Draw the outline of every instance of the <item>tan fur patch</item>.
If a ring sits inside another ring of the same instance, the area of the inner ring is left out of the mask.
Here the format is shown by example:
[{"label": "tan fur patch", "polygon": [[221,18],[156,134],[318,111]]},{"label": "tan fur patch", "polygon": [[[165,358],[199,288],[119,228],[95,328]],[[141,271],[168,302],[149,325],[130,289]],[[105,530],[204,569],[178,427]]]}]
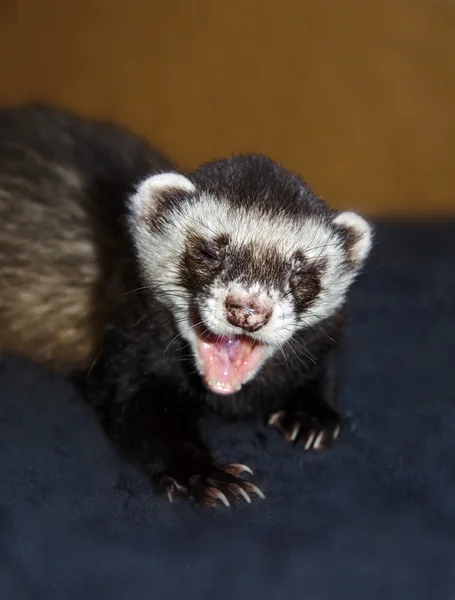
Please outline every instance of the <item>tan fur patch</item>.
[{"label": "tan fur patch", "polygon": [[65,186],[77,194],[83,193],[83,183],[77,174],[62,168],[54,170],[62,179],[62,195],[55,199],[55,185],[47,191],[53,194],[52,201],[38,203],[35,198],[44,193],[32,182],[3,176],[0,182],[0,328],[0,351],[15,353],[63,372],[89,366],[98,347],[107,308],[102,305],[101,292],[97,298],[101,274],[100,262],[88,214],[81,205],[64,195]]}]

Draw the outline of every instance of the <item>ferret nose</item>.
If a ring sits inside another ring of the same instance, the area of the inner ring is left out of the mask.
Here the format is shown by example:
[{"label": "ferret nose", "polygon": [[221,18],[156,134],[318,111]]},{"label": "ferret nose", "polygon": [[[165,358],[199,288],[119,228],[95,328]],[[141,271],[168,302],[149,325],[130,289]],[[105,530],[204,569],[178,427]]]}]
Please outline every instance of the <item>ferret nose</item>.
[{"label": "ferret nose", "polygon": [[226,316],[229,323],[233,325],[241,328],[248,332],[255,332],[262,328],[269,320],[273,310],[265,303],[253,298],[245,299],[235,296],[229,295],[226,300],[225,304],[226,308]]}]

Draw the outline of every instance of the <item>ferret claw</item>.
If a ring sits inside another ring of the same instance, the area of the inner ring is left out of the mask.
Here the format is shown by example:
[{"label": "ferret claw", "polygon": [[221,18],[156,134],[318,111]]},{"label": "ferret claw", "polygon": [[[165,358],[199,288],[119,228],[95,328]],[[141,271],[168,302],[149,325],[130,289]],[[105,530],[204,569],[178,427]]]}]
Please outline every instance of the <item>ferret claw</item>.
[{"label": "ferret claw", "polygon": [[268,424],[270,426],[274,426],[283,418],[285,414],[285,410],[281,410],[274,413],[269,417]]},{"label": "ferret claw", "polygon": [[248,504],[251,504],[251,500],[249,496],[246,492],[241,486],[237,485],[233,484],[235,485],[230,486],[230,490],[231,490],[233,494],[242,496]]},{"label": "ferret claw", "polygon": [[251,492],[253,492],[262,499],[264,500],[265,499],[265,495],[256,485],[249,483],[247,485],[247,489]]},{"label": "ferret claw", "polygon": [[[243,472],[253,475],[253,471],[247,466],[241,463],[234,463],[221,465],[213,464],[200,467],[188,472],[184,475],[179,474],[179,482],[173,474],[163,474],[158,480],[159,485],[171,503],[179,497],[187,497],[206,507],[215,507],[221,503],[228,507],[235,502],[243,498],[248,505],[252,503],[251,494],[255,494],[260,498],[264,499],[265,495],[258,487],[249,481],[240,477]],[[183,481],[180,477],[184,477]]]},{"label": "ferret claw", "polygon": [[221,491],[214,487],[211,487],[207,489],[207,494],[208,494],[213,497],[216,497],[221,500],[226,507],[230,507],[230,504],[227,498]]},{"label": "ferret claw", "polygon": [[321,404],[311,408],[296,410],[291,408],[288,410],[282,409],[272,414],[268,420],[269,425],[278,429],[287,442],[299,444],[306,450],[312,450],[319,451],[329,447],[338,437],[341,431],[341,419],[337,412],[327,405]]},{"label": "ferret claw", "polygon": [[307,438],[307,439],[304,445],[304,449],[306,450],[310,449],[313,444],[313,441],[316,435],[316,433],[317,432],[311,431]]},{"label": "ferret claw", "polygon": [[252,476],[254,474],[252,469],[246,465],[239,463],[233,463],[228,465],[223,469],[223,470],[228,473],[236,476],[242,473],[242,472],[246,472]]},{"label": "ferret claw", "polygon": [[321,447],[321,443],[324,437],[325,433],[324,431],[321,431],[317,436],[313,444],[313,448],[316,449],[320,449]]},{"label": "ferret claw", "polygon": [[177,482],[175,478],[171,477],[164,477],[161,482],[162,489],[166,492],[166,495],[170,503],[174,501],[176,493],[177,494],[185,495],[187,492],[187,488],[181,485]]},{"label": "ferret claw", "polygon": [[300,424],[299,423],[295,423],[293,427],[289,436],[289,441],[294,442],[297,437],[301,428]]}]

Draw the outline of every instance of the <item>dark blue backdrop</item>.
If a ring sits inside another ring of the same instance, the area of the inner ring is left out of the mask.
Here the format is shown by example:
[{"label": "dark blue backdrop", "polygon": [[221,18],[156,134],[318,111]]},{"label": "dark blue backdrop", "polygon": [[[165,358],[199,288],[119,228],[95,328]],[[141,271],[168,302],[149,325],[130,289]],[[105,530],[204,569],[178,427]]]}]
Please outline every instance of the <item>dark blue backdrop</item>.
[{"label": "dark blue backdrop", "polygon": [[69,384],[23,362],[7,359],[0,361],[0,599],[35,598],[48,600],[97,599],[254,599],[421,600],[455,599],[455,225],[382,226],[378,229],[374,253],[353,293],[353,315],[346,347],[346,370],[342,402],[349,424],[336,447],[324,454],[311,455],[288,446],[276,433],[261,426],[231,425],[218,429],[215,445],[222,458],[244,461],[256,470],[258,482],[267,494],[267,501],[204,512],[182,501],[173,505],[151,494],[146,481],[117,457],[88,408],[84,407]]}]

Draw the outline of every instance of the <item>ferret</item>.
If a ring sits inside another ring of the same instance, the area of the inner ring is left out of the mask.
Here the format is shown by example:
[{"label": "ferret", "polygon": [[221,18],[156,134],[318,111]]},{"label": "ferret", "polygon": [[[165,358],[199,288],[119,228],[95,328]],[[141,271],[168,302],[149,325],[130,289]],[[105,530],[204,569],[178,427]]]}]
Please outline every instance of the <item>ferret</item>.
[{"label": "ferret", "polygon": [[[338,356],[346,321],[348,292],[369,254],[372,241],[372,226],[356,212],[332,210],[299,176],[261,154],[238,155],[210,162],[189,173],[182,172],[142,141],[120,129],[43,107],[29,107],[2,113],[0,131],[2,154],[9,148],[9,161],[1,160],[2,271],[21,281],[11,292],[7,327],[13,336],[16,321],[32,331],[46,330],[45,342],[56,347],[59,331],[67,332],[65,363],[70,364],[73,344],[76,363],[84,365],[83,393],[99,413],[108,432],[123,454],[140,466],[167,498],[187,497],[209,507],[264,496],[248,466],[232,460],[216,461],[199,431],[199,418],[210,411],[223,418],[262,418],[302,451],[328,448],[340,434],[342,421],[337,408]],[[102,318],[92,316],[96,310],[90,299],[102,297]],[[15,275],[21,250],[27,253],[22,274]],[[94,336],[89,322],[99,320],[102,331]],[[39,345],[42,334],[35,333],[34,343]]]}]

